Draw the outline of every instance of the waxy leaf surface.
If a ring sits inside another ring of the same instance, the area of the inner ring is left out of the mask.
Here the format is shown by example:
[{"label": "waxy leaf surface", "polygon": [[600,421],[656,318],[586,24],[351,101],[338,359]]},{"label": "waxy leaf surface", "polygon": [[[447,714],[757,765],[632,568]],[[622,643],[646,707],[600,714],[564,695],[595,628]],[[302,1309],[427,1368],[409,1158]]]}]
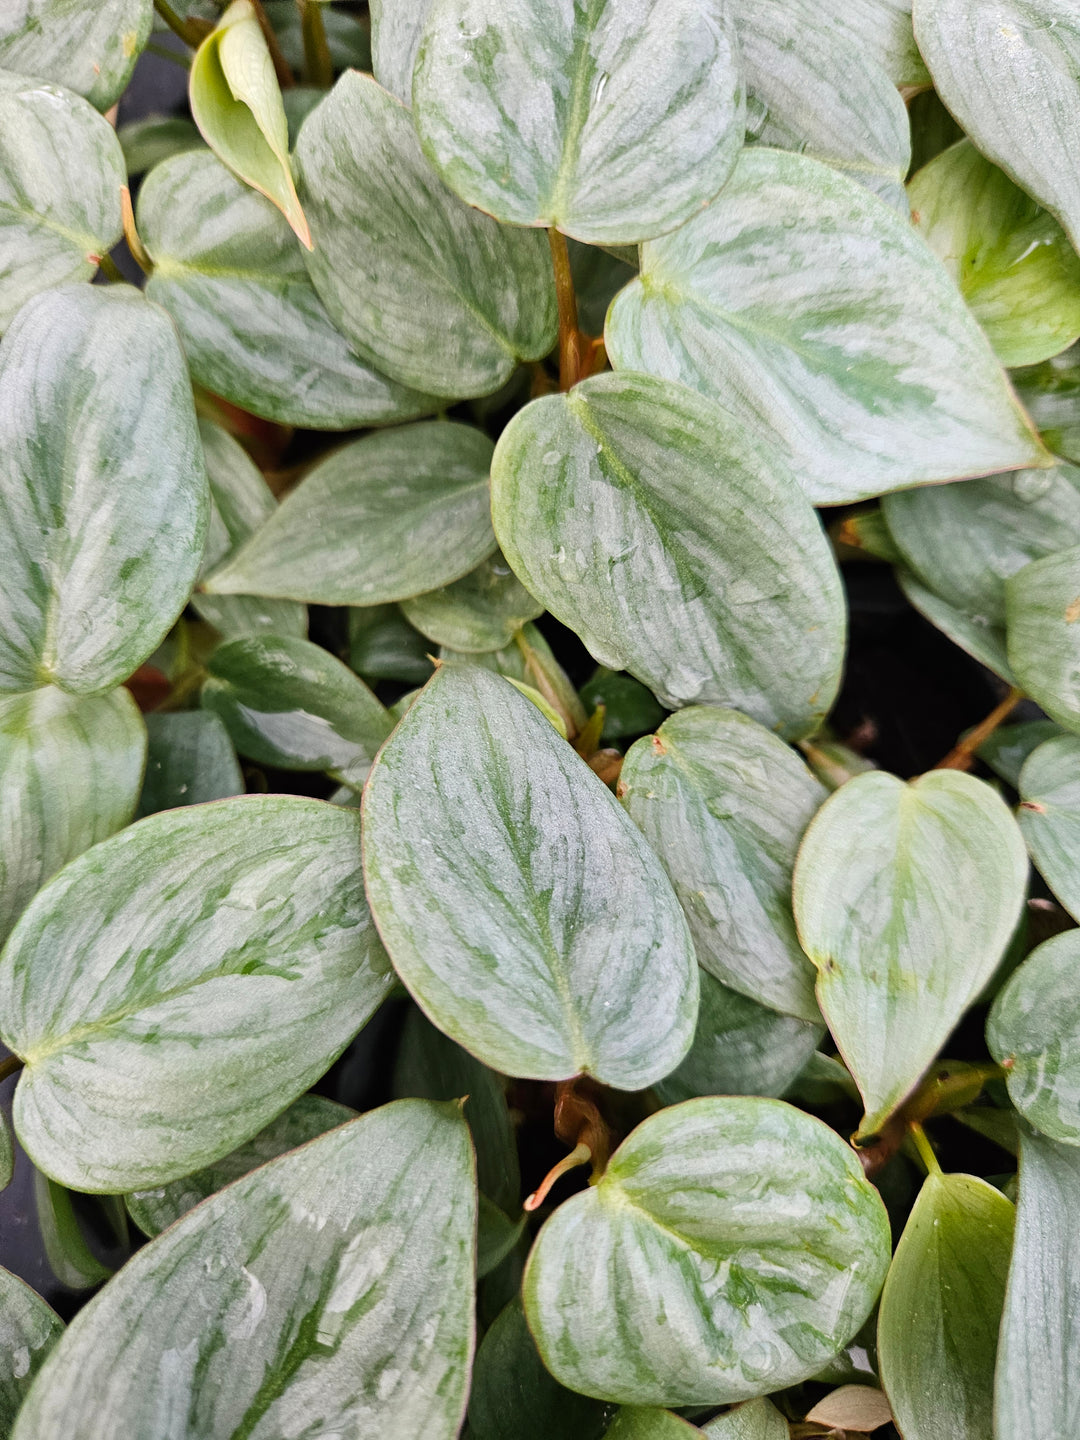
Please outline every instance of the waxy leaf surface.
[{"label": "waxy leaf surface", "polygon": [[872,1308],[888,1265],[889,1241],[885,1210],[850,1147],[822,1123],[778,1100],[710,1097],[666,1109],[644,1121],[617,1150],[600,1182],[562,1204],[541,1230],[527,1265],[523,1290],[526,1314],[545,1363],[558,1380],[579,1391],[625,1404],[678,1405],[729,1403],[788,1386],[819,1371],[851,1338]]},{"label": "waxy leaf surface", "polygon": [[912,606],[955,644],[1012,686],[1016,683],[1007,655],[1005,626],[990,624],[985,616],[974,616],[950,604],[905,568],[897,568],[896,578],[901,590]]},{"label": "waxy leaf surface", "polygon": [[244,793],[244,779],[229,735],[219,718],[208,711],[193,710],[146,715],[145,722],[148,738],[146,766],[138,808],[139,818],[168,809],[228,798]]},{"label": "waxy leaf surface", "polygon": [[0,1435],[9,1436],[21,1403],[36,1373],[63,1330],[60,1319],[45,1301],[18,1277],[5,1269],[0,1269]]},{"label": "waxy leaf surface", "polygon": [[219,1159],[254,1134],[320,1077],[383,1000],[393,981],[365,901],[359,863],[359,816],[350,810],[298,796],[246,796],[153,815],[90,850],[58,875],[26,910],[0,961],[0,1039],[25,1060],[14,1102],[15,1131],[36,1165],[61,1183],[89,1191],[121,1192],[160,1185]]},{"label": "waxy leaf surface", "polygon": [[514,574],[502,555],[496,552],[467,575],[446,587],[428,592],[402,602],[402,610],[407,620],[431,641],[461,652],[487,652],[508,646],[522,625],[542,614],[543,606],[531,596]]},{"label": "waxy leaf surface", "polygon": [[1056,723],[1073,732],[1080,731],[1080,623],[1080,544],[1028,564],[1006,582],[1006,607],[1008,658],[1018,684]]},{"label": "waxy leaf surface", "polygon": [[376,80],[406,105],[411,105],[412,80],[416,57],[430,5],[432,0],[369,0],[371,31],[372,68]]},{"label": "waxy leaf surface", "polygon": [[105,111],[123,92],[152,27],[153,0],[17,0],[0,11],[0,69],[9,70],[60,84],[85,97],[99,110]]},{"label": "waxy leaf surface", "polygon": [[583,1072],[620,1089],[641,1089],[674,1069],[691,1044],[698,1000],[697,968],[686,922],[661,866],[615,798],[529,701],[502,678],[478,667],[454,664],[437,671],[383,750],[365,788],[364,870],[373,913],[396,969],[423,1010],[438,1027],[492,1068],[514,1076],[559,1081]]},{"label": "waxy leaf surface", "polygon": [[1080,911],[1080,737],[1058,733],[1031,752],[1023,764],[1015,784],[1022,798],[1017,814],[1021,830],[1035,865],[1061,903],[1075,918]]},{"label": "waxy leaf surface", "polygon": [[789,1440],[789,1431],[786,1421],[769,1399],[760,1398],[746,1402],[707,1423],[703,1428],[703,1434],[710,1440]]}]

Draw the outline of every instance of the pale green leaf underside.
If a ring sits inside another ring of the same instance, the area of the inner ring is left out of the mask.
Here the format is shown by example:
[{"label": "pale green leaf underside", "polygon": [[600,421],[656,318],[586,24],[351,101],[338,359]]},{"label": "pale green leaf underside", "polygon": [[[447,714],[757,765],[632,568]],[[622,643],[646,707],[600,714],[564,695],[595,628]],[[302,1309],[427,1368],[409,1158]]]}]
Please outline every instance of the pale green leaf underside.
[{"label": "pale green leaf underside", "polygon": [[995,1440],[1016,1440],[1020,1437],[1038,1436],[1040,1440],[1071,1440],[1080,1430],[1080,1249],[1075,1242],[1080,1229],[1080,1148],[1060,1145],[1022,1127],[1019,1194],[1013,1254],[1001,1328],[995,1386]]},{"label": "pale green leaf underside", "polygon": [[628,670],[672,709],[698,701],[735,707],[791,737],[810,732],[828,711],[838,686],[844,638],[844,611],[835,564],[817,520],[780,451],[743,422],[682,387],[644,375],[617,374],[586,380],[568,394],[535,400],[515,416],[500,437],[492,467],[492,512],[501,548],[525,586],[580,637],[597,661],[614,670]]},{"label": "pale green leaf underside", "polygon": [[1023,690],[1063,727],[1071,731],[1080,731],[1080,623],[1080,544],[1028,564],[1006,583],[1006,610],[1009,661]]},{"label": "pale green leaf underside", "polygon": [[30,1157],[51,1177],[80,1190],[116,1192],[161,1185],[218,1159],[251,1136],[320,1077],[389,991],[391,976],[364,898],[359,862],[359,816],[353,811],[297,796],[249,796],[153,815],[84,853],[49,884],[25,912],[0,961],[0,1039],[26,1061],[15,1097],[15,1128]]},{"label": "pale green leaf underside", "polygon": [[119,191],[125,180],[124,159],[114,130],[87,102],[61,88],[0,71],[0,236],[0,334],[24,302],[41,291],[72,280],[90,279],[100,258],[116,244],[121,234]]},{"label": "pale green leaf underside", "polygon": [[725,0],[672,0],[660,7],[648,0],[592,0],[584,6],[558,0],[434,0],[428,10],[412,80],[415,120],[423,149],[446,183],[466,201],[508,224],[554,227],[594,245],[635,243],[676,228],[717,193],[728,178],[743,140],[745,104],[737,44]]},{"label": "pale green leaf underside", "polygon": [[64,864],[132,821],[138,799],[147,749],[146,730],[130,692],[119,689],[102,696],[74,697],[49,686],[25,694],[0,697],[0,836],[0,945],[37,890]]},{"label": "pale green leaf underside", "polygon": [[928,1175],[908,1219],[884,1287],[878,1323],[878,1355],[882,1382],[901,1433],[910,1440],[989,1440],[992,1428],[994,1362],[1014,1228],[1015,1208],[1001,1192],[982,1180],[965,1174]]},{"label": "pale green leaf underside", "polygon": [[791,877],[802,832],[827,796],[798,755],[767,729],[737,711],[694,705],[667,719],[655,735],[639,740],[628,753],[620,775],[619,794],[629,812],[663,862],[690,923],[699,962],[719,980],[756,1002],[809,1021],[821,1020],[814,992],[815,973],[799,944],[791,909]]},{"label": "pale green leaf underside", "polygon": [[0,1269],[0,1435],[9,1436],[17,1413],[27,1390],[51,1347],[55,1344],[63,1329],[60,1319],[46,1303],[18,1277],[5,1269]]},{"label": "pale green leaf underside", "polygon": [[0,344],[0,569],[4,577],[0,603],[0,690],[25,690],[48,681],[75,693],[102,692],[126,679],[156,647],[187,601],[201,561],[208,510],[207,484],[187,369],[173,328],[165,314],[129,287],[95,288],[73,285],[43,293],[26,304]]},{"label": "pale green leaf underside", "polygon": [[431,641],[461,652],[480,653],[501,649],[511,643],[516,632],[525,624],[543,613],[543,605],[534,599],[517,578],[501,554],[496,552],[467,575],[447,587],[421,594],[402,602],[402,610],[406,619]]},{"label": "pale green leaf underside", "polygon": [[898,584],[911,605],[956,645],[1011,685],[1016,682],[1007,657],[1004,627],[992,625],[985,616],[970,615],[949,604],[906,569],[898,568],[895,573]]},{"label": "pale green leaf underside", "polygon": [[643,370],[682,382],[717,400],[757,430],[771,431],[790,449],[802,485],[815,503],[843,503],[900,488],[1050,462],[1022,415],[990,346],[945,270],[907,223],[853,181],[808,157],[762,148],[743,151],[733,177],[715,203],[673,235],[643,245],[641,275],[615,298],[606,327],[607,348],[617,369]]},{"label": "pale green leaf underside", "polygon": [[789,1440],[789,1430],[783,1417],[769,1399],[761,1398],[747,1402],[707,1423],[703,1428],[703,1434],[710,1440]]},{"label": "pale green leaf underside", "polygon": [[379,1440],[454,1440],[463,1417],[473,1336],[475,1189],[467,1129],[453,1107],[408,1100],[381,1108],[257,1169],[200,1205],[137,1254],[76,1318],[50,1357],[16,1422],[16,1440],[99,1440],[104,1432],[134,1440],[222,1440],[272,1440],[301,1435],[379,1436]]},{"label": "pale green leaf underside", "polygon": [[422,1009],[440,1029],[498,1072],[557,1081],[585,1072],[618,1089],[641,1089],[673,1070],[691,1045],[698,1000],[697,968],[685,920],[658,861],[615,799],[530,702],[502,678],[476,666],[444,665],[413,704],[371,771],[364,798],[364,864],[372,911],[396,969]]},{"label": "pale green leaf underside", "polygon": [[139,818],[167,809],[227,798],[244,793],[245,785],[234,749],[224,726],[217,716],[205,711],[194,710],[146,715],[145,722],[149,740],[146,767],[138,809]]},{"label": "pale green leaf underside", "polygon": [[169,311],[179,330],[193,375],[200,384],[252,412],[278,422],[320,429],[345,429],[410,419],[435,409],[435,402],[389,379],[356,355],[331,321],[310,280],[298,244],[285,219],[267,199],[241,183],[210,153],[196,152],[176,156],[152,170],[139,193],[138,231],[156,265],[147,293]]},{"label": "pale green leaf underside", "polygon": [[1018,814],[1019,825],[1035,865],[1061,903],[1075,918],[1080,911],[1080,737],[1060,733],[1035,748],[1024,762],[1015,783],[1022,799]]},{"label": "pale green leaf underside", "polygon": [[463,577],[496,549],[490,514],[489,477],[492,443],[480,430],[454,422],[430,421],[365,437],[343,447],[318,464],[223,568],[203,582],[211,595],[248,594],[288,597],[321,604],[362,606],[407,598]]},{"label": "pale green leaf underside", "polygon": [[995,1059],[1006,1067],[1009,1095],[1018,1110],[1042,1133],[1055,1140],[1080,1146],[1080,989],[1076,980],[1080,971],[1080,931],[1069,931],[1039,945],[1014,973],[996,998],[987,1023],[987,1043]]},{"label": "pale green leaf underside", "polygon": [[1080,182],[1074,161],[1080,142],[1080,18],[1073,0],[915,0],[913,11],[916,37],[940,96],[982,153],[1003,168],[1029,195],[1059,219],[1075,245],[1080,241]]},{"label": "pale green leaf underside", "polygon": [[86,97],[96,109],[105,111],[122,93],[149,34],[153,15],[153,0],[17,0],[0,11],[0,68],[58,83]]},{"label": "pale green leaf underside", "polygon": [[557,318],[548,244],[542,235],[503,227],[465,204],[442,183],[421,152],[408,111],[371,78],[348,71],[302,127],[295,155],[302,198],[316,244],[307,262],[314,285],[330,315],[360,356],[402,383],[431,394],[456,398],[494,393],[510,376],[519,361],[543,358],[556,342]]},{"label": "pale green leaf underside", "polygon": [[1071,345],[1080,333],[1080,260],[1059,224],[964,138],[924,166],[907,186],[912,216],[921,234],[948,269],[1004,365],[1021,366],[1042,361]]},{"label": "pale green leaf underside", "polygon": [[833,794],[808,827],[795,865],[794,910],[802,945],[819,971],[816,994],[835,1041],[862,1094],[866,1111],[860,1133],[873,1134],[913,1089],[959,1019],[994,972],[1019,917],[1025,894],[1028,866],[1021,835],[1005,803],[983,782],[955,770],[934,770],[907,784],[881,771],[860,775]]},{"label": "pale green leaf underside", "polygon": [[618,1411],[611,1425],[605,1432],[605,1440],[691,1440],[702,1433],[697,1427],[668,1410],[642,1406],[623,1406]]},{"label": "pale green leaf underside", "polygon": [[885,1211],[849,1146],[820,1122],[777,1100],[712,1097],[665,1109],[640,1125],[615,1153],[601,1182],[563,1204],[541,1230],[526,1268],[523,1292],[528,1319],[545,1363],[556,1378],[582,1392],[626,1404],[676,1405],[729,1403],[785,1387],[819,1371],[851,1338],[873,1305],[888,1265],[889,1243]]}]

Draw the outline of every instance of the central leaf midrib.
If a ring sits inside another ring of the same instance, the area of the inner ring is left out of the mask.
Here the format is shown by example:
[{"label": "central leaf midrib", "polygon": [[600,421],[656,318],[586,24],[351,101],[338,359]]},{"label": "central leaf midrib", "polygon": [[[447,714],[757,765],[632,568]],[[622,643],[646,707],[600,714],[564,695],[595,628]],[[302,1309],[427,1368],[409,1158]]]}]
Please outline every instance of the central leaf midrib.
[{"label": "central leaf midrib", "polygon": [[560,163],[550,188],[548,206],[550,223],[557,226],[560,218],[565,219],[570,207],[567,195],[571,178],[576,171],[581,137],[590,109],[590,91],[594,67],[591,63],[591,41],[598,13],[604,9],[605,0],[590,0],[585,18],[575,21],[575,36],[572,54],[573,76],[570,100],[563,134]]}]

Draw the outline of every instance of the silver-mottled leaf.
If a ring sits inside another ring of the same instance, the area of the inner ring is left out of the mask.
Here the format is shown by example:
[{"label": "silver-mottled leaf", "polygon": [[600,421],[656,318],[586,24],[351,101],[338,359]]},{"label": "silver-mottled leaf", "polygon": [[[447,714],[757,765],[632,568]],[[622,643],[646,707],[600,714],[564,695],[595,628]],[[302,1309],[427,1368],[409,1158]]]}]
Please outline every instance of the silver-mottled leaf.
[{"label": "silver-mottled leaf", "polygon": [[494,551],[496,544],[491,524],[489,483],[492,443],[481,431],[455,422],[429,421],[365,437],[340,448],[316,466],[232,558],[203,583],[212,595],[251,594],[288,597],[322,604],[363,606],[411,597],[462,577]]},{"label": "silver-mottled leaf", "polygon": [[848,502],[894,489],[1050,462],[1013,397],[998,361],[944,268],[906,223],[858,184],[810,158],[762,148],[745,150],[727,187],[711,206],[673,235],[643,245],[641,275],[617,296],[608,317],[605,342],[616,368],[643,370],[685,383],[718,400],[756,429],[774,431],[790,449],[802,484],[815,503]]},{"label": "silver-mottled leaf", "polygon": [[359,817],[353,810],[292,796],[248,796],[153,815],[90,850],[59,874],[25,911],[0,960],[0,1038],[25,1061],[14,1102],[15,1131],[36,1165],[61,1183],[87,1191],[120,1192],[162,1184],[211,1163],[255,1134],[320,1077],[384,998],[393,982],[364,898],[359,862]]},{"label": "silver-mottled leaf", "polygon": [[788,1426],[782,1415],[768,1398],[760,1398],[745,1403],[707,1423],[703,1428],[703,1434],[710,1440],[790,1440]]},{"label": "silver-mottled leaf", "polygon": [[1012,686],[1016,682],[1007,657],[1004,627],[991,625],[985,617],[971,616],[951,605],[926,586],[908,570],[900,568],[895,572],[898,584],[911,605],[955,644]]},{"label": "silver-mottled leaf", "polygon": [[99,1440],[104,1432],[134,1440],[223,1440],[272,1440],[299,1435],[378,1436],[380,1440],[454,1440],[463,1418],[473,1337],[475,1194],[468,1132],[455,1107],[409,1100],[383,1107],[253,1171],[204,1202],[140,1251],[76,1318],[42,1370],[16,1423],[16,1440]]},{"label": "silver-mottled leaf", "polygon": [[370,0],[372,66],[376,80],[406,105],[411,104],[413,72],[418,48],[432,0]]},{"label": "silver-mottled leaf", "polygon": [[125,89],[137,59],[149,35],[153,14],[153,0],[14,0],[0,9],[0,68],[34,76],[60,84],[87,98],[99,110],[105,111]]},{"label": "silver-mottled leaf", "polygon": [[654,736],[642,738],[628,751],[617,790],[629,812],[663,862],[690,923],[699,962],[719,980],[753,1000],[808,1021],[821,1020],[814,992],[815,973],[798,942],[791,907],[791,885],[795,858],[803,832],[827,794],[796,753],[769,730],[737,711],[695,705],[668,718]]},{"label": "silver-mottled leaf", "polygon": [[861,1091],[866,1111],[859,1133],[873,1135],[913,1089],[962,1015],[991,977],[1010,939],[1024,903],[1028,868],[1022,837],[1008,808],[988,784],[956,770],[933,770],[907,784],[882,771],[859,775],[833,794],[809,825],[794,868],[794,910],[802,945],[818,970],[817,997],[838,1047]]},{"label": "silver-mottled leaf", "polygon": [[675,1068],[690,1046],[698,1002],[697,968],[685,920],[659,862],[608,789],[513,685],[477,666],[442,666],[412,706],[378,759],[364,792],[364,866],[371,907],[396,969],[429,1019],[486,1064],[506,1074],[554,1081],[586,1072],[619,1089],[642,1089]]},{"label": "silver-mottled leaf", "polygon": [[[976,753],[994,772],[1014,788],[1019,789],[1019,778],[1024,764],[1033,751],[1045,742],[1064,733],[1052,720],[1039,719],[1000,726],[978,746]],[[1022,810],[1018,816],[1025,839],[1029,838],[1025,825],[1025,815]]]},{"label": "silver-mottled leaf", "polygon": [[0,690],[25,690],[47,682],[79,694],[106,691],[129,676],[153,651],[187,602],[202,556],[208,512],[207,484],[187,371],[173,327],[164,313],[129,287],[94,288],[74,285],[46,292],[27,302],[0,345],[0,565],[4,578],[0,602]]},{"label": "silver-mottled leaf", "polygon": [[138,818],[164,810],[227,798],[244,793],[244,781],[231,740],[220,718],[207,711],[195,710],[147,714],[145,723],[149,741],[145,774],[138,806]]},{"label": "silver-mottled leaf", "polygon": [[543,606],[533,598],[517,578],[501,554],[496,552],[466,576],[446,587],[428,592],[402,602],[402,611],[406,619],[431,641],[465,653],[482,653],[500,649],[510,644],[521,626],[543,614]]},{"label": "silver-mottled leaf", "polygon": [[296,149],[299,185],[316,244],[306,263],[328,313],[364,359],[405,384],[436,395],[458,398],[493,393],[507,380],[520,360],[541,359],[555,343],[557,320],[551,264],[545,236],[504,227],[466,205],[444,186],[421,152],[408,111],[371,78],[348,71],[304,125]]},{"label": "silver-mottled leaf", "polygon": [[668,1410],[644,1406],[622,1406],[618,1411],[611,1425],[605,1433],[605,1440],[693,1440],[694,1436],[700,1437],[702,1432],[688,1421]]},{"label": "silver-mottled leaf", "polygon": [[1058,732],[1032,751],[1022,765],[1016,783],[1021,799],[1018,815],[1020,828],[1034,863],[1061,904],[1075,917],[1080,911],[1080,737]]},{"label": "silver-mottled leaf", "polygon": [[1011,378],[1020,399],[1046,444],[1055,454],[1080,464],[1080,344],[1041,364],[1012,371]]},{"label": "silver-mottled leaf", "polygon": [[1006,582],[1006,609],[1008,658],[1019,685],[1053,719],[1070,731],[1080,731],[1080,623],[1080,544],[1028,564]]},{"label": "silver-mottled leaf", "polygon": [[0,1269],[0,1435],[8,1437],[23,1399],[36,1373],[63,1330],[62,1322],[49,1305],[18,1277],[5,1269]]},{"label": "silver-mottled leaf", "polygon": [[544,1362],[559,1381],[585,1393],[627,1404],[683,1406],[728,1403],[786,1387],[819,1371],[854,1335],[872,1307],[887,1268],[890,1246],[885,1209],[849,1146],[825,1124],[775,1099],[709,1097],[666,1109],[644,1121],[615,1152],[601,1181],[563,1204],[539,1232],[522,1285],[526,1312]]}]

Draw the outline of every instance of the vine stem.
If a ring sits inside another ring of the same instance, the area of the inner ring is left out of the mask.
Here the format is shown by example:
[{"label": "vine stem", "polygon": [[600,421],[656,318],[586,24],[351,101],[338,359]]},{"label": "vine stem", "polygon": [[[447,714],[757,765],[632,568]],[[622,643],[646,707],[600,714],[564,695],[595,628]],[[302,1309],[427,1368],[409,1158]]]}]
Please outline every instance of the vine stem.
[{"label": "vine stem", "polygon": [[126,283],[125,278],[113,260],[111,256],[106,253],[97,257],[99,267],[108,280],[113,283]]},{"label": "vine stem", "polygon": [[327,38],[320,0],[296,0],[300,11],[304,51],[304,64],[303,77],[306,83],[328,90],[333,84],[333,65]]},{"label": "vine stem", "polygon": [[908,1128],[921,1160],[930,1176],[940,1176],[942,1172],[939,1163],[928,1138],[922,1125],[913,1121]]},{"label": "vine stem", "polygon": [[581,378],[583,337],[579,328],[575,293],[566,238],[554,226],[547,230],[552,257],[559,319],[559,365],[560,389],[565,393]]},{"label": "vine stem", "polygon": [[975,760],[975,752],[993,733],[1024,697],[1024,692],[1015,687],[1010,687],[1008,694],[984,719],[962,738],[943,760],[934,769],[954,769],[964,771],[970,770]]},{"label": "vine stem", "polygon": [[0,1083],[22,1068],[24,1063],[22,1059],[15,1055],[11,1055],[0,1061]]},{"label": "vine stem", "polygon": [[590,1162],[592,1158],[592,1152],[588,1144],[583,1141],[577,1144],[574,1150],[552,1167],[536,1190],[525,1199],[523,1209],[527,1212],[533,1212],[543,1203],[555,1182],[572,1169]]},{"label": "vine stem", "polygon": [[278,39],[267,17],[261,0],[250,0],[261,28],[272,60],[280,89],[292,88],[295,83],[294,77],[281,49]]},{"label": "vine stem", "polygon": [[197,48],[206,35],[213,27],[209,23],[192,20],[186,20],[180,17],[165,0],[154,0],[154,8],[165,23],[183,42],[192,48]]}]

